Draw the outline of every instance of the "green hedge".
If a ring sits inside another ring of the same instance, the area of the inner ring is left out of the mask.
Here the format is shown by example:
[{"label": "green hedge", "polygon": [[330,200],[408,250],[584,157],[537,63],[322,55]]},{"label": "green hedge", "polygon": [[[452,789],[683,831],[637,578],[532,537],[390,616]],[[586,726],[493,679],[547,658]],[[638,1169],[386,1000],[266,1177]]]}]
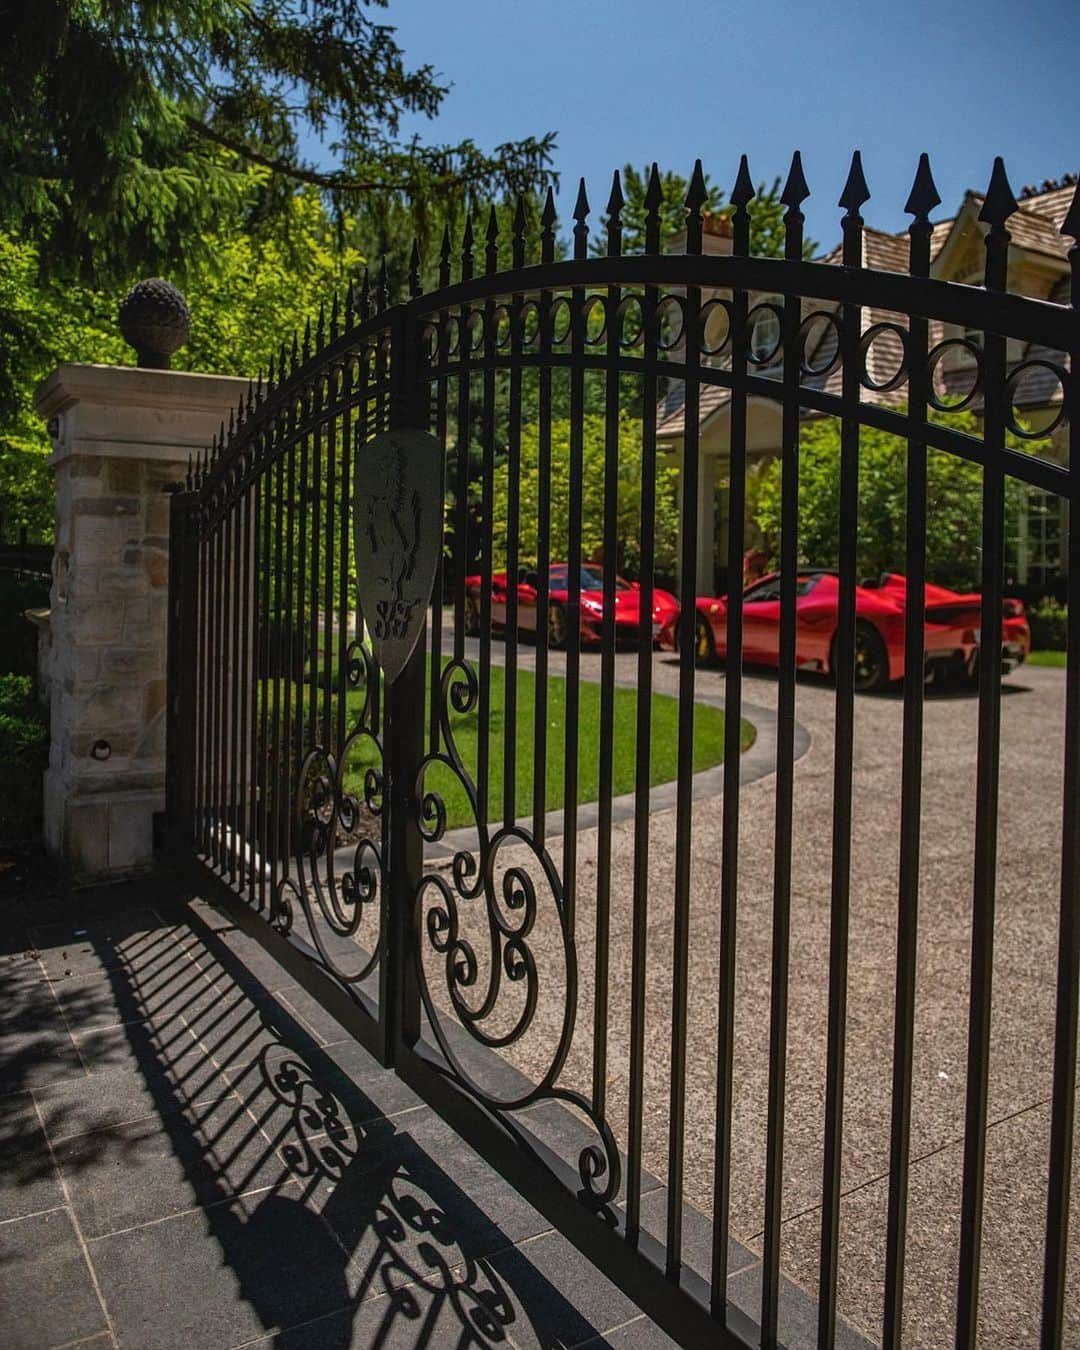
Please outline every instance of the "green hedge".
[{"label": "green hedge", "polygon": [[48,761],[49,733],[34,698],[33,683],[29,676],[2,674],[0,678],[0,843],[25,845],[38,839],[41,829],[42,799],[42,777]]},{"label": "green hedge", "polygon": [[1065,651],[1067,645],[1067,625],[1068,615],[1067,606],[1048,596],[1042,599],[1028,610],[1028,618],[1031,631],[1033,650]]}]

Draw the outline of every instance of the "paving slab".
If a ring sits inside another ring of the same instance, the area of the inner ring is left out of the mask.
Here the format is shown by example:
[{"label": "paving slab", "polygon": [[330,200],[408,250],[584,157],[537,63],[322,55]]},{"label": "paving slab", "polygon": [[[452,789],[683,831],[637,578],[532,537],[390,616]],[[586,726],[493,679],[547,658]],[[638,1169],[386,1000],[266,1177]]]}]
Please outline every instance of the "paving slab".
[{"label": "paving slab", "polygon": [[5,1350],[41,1350],[45,1347],[60,1347],[109,1332],[108,1325],[69,1212],[62,1207],[44,1213],[0,1224],[0,1320]]}]

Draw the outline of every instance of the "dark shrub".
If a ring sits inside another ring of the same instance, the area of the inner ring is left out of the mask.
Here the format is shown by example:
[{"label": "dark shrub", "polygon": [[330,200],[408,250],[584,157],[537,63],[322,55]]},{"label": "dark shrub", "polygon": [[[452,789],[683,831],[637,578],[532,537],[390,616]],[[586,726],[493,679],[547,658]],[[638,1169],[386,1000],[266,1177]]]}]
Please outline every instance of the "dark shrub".
[{"label": "dark shrub", "polygon": [[48,763],[49,733],[34,698],[33,683],[29,676],[6,674],[0,676],[0,842],[21,845],[29,844],[40,835],[42,804],[42,775]]},{"label": "dark shrub", "polygon": [[1053,598],[1046,596],[1028,610],[1028,619],[1031,630],[1033,650],[1065,651],[1067,645],[1067,626],[1068,612],[1066,606]]},{"label": "dark shrub", "polygon": [[0,674],[14,673],[22,675],[35,675],[37,667],[37,629],[23,617],[27,609],[48,607],[50,583],[43,579],[21,579],[0,573]]}]

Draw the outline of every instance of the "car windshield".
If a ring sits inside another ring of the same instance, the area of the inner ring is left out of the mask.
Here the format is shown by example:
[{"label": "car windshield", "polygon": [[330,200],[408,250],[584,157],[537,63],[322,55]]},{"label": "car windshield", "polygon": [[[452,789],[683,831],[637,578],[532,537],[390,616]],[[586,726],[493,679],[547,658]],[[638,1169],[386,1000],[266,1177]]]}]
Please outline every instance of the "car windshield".
[{"label": "car windshield", "polygon": [[[781,577],[777,574],[754,585],[745,592],[743,601],[759,602],[780,600]],[[816,585],[820,579],[820,574],[805,574],[798,577],[796,585],[796,596],[801,597],[807,595]]]},{"label": "car windshield", "polygon": [[[597,592],[603,590],[603,574],[600,567],[590,566],[582,566],[580,574],[581,578],[580,587],[583,592]],[[550,588],[557,590],[569,589],[569,569],[564,563],[550,567]],[[631,589],[628,583],[619,577],[615,577],[615,588],[618,592]]]}]

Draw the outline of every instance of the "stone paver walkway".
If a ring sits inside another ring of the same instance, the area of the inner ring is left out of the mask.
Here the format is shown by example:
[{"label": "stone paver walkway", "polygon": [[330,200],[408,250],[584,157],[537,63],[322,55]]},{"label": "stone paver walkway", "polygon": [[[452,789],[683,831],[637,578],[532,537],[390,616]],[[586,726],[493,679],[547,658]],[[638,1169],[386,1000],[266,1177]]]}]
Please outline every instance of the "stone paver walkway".
[{"label": "stone paver walkway", "polygon": [[[6,1350],[82,1345],[150,1350],[223,1350],[227,1347],[564,1346],[670,1347],[674,1344],[391,1073],[383,1070],[261,946],[217,909],[165,879],[59,901],[52,917],[36,908],[27,928],[8,922],[0,957],[0,1340]],[[754,1253],[732,1244],[732,1296],[753,1307],[761,1269]],[[812,1335],[813,1307],[798,1289],[784,1285],[789,1323]],[[698,1216],[688,1223],[689,1250],[708,1251],[708,1225]],[[645,1206],[660,1226],[664,1207]]]}]

